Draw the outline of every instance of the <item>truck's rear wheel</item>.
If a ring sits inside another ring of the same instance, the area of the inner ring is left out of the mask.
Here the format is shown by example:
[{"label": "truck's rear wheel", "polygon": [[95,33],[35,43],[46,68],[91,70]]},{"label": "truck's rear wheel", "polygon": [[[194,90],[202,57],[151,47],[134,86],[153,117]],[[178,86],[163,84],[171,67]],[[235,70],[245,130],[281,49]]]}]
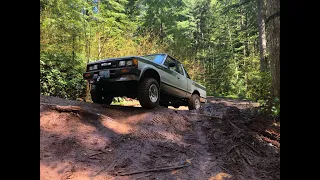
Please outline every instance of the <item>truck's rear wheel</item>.
[{"label": "truck's rear wheel", "polygon": [[106,96],[103,96],[103,90],[100,86],[96,85],[94,89],[91,89],[91,98],[94,103],[103,104],[104,104],[110,105],[112,102],[113,98],[114,97],[110,95]]},{"label": "truck's rear wheel", "polygon": [[155,107],[159,104],[160,95],[159,86],[158,82],[155,79],[151,78],[146,78],[142,80],[139,85],[138,98],[141,106],[146,109],[151,109]]},{"label": "truck's rear wheel", "polygon": [[200,98],[198,94],[193,94],[189,100],[188,105],[189,110],[198,109],[199,109],[201,105],[200,102]]}]

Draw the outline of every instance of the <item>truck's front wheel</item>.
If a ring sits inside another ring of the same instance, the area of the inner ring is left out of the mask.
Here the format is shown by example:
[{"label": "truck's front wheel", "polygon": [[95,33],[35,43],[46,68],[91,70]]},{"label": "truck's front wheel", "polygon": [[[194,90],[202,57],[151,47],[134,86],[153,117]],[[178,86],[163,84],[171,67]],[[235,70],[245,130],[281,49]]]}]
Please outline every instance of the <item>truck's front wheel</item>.
[{"label": "truck's front wheel", "polygon": [[159,104],[160,95],[159,86],[158,82],[155,79],[151,78],[146,78],[142,80],[141,81],[139,86],[138,97],[139,101],[141,106],[146,109],[151,109],[155,107]]},{"label": "truck's front wheel", "polygon": [[193,94],[189,100],[188,105],[189,110],[198,109],[199,109],[201,105],[200,102],[200,98],[198,94]]},{"label": "truck's front wheel", "polygon": [[103,96],[103,90],[100,86],[96,85],[93,89],[92,87],[90,94],[91,92],[91,98],[94,103],[103,104],[111,105],[110,104],[112,103],[113,97],[114,96]]}]

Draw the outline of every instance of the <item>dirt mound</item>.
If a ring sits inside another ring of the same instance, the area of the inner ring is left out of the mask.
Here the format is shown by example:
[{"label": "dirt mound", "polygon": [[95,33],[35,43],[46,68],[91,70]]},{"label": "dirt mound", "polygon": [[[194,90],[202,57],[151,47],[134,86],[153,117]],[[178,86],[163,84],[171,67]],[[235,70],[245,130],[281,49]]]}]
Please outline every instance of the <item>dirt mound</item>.
[{"label": "dirt mound", "polygon": [[273,121],[265,120],[253,114],[250,110],[238,109],[237,105],[242,106],[241,102],[228,106],[215,100],[197,111],[175,110],[158,107],[149,111],[138,107],[102,106],[97,104],[66,100],[54,97],[40,96],[40,179],[167,179],[280,179],[280,140],[279,127],[273,125]]},{"label": "dirt mound", "polygon": [[[280,139],[275,139],[272,144],[267,139],[276,137],[280,137],[280,129],[276,129],[273,134],[268,135],[261,132],[266,132],[273,126],[274,121],[263,119],[261,117],[249,118],[247,112],[241,112],[237,107],[228,107],[226,113],[221,120],[213,121],[209,121],[204,128],[202,129],[208,133],[209,152],[216,152],[217,160],[220,167],[230,174],[235,174],[231,179],[280,179]],[[257,123],[261,124],[259,126],[260,130],[255,129]]]}]

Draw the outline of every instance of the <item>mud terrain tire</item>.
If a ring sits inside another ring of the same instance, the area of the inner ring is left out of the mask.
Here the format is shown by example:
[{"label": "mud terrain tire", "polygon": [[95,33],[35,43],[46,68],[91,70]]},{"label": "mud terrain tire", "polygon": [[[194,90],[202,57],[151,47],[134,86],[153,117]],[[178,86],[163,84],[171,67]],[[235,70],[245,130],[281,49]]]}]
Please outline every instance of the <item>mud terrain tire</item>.
[{"label": "mud terrain tire", "polygon": [[189,100],[188,105],[189,110],[198,109],[200,108],[200,98],[198,94],[193,94]]},{"label": "mud terrain tire", "polygon": [[158,83],[155,79],[151,78],[144,78],[146,79],[142,79],[139,85],[138,95],[138,99],[140,103],[141,106],[146,109],[151,109],[157,106],[158,106],[159,102],[160,96],[159,84]]}]

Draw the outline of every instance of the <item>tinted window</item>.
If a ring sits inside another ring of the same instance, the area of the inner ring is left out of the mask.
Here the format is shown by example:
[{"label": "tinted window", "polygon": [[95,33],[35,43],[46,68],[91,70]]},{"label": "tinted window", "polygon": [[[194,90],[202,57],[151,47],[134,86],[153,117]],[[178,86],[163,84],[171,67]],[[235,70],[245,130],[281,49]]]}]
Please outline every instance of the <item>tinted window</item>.
[{"label": "tinted window", "polygon": [[184,70],[186,74],[187,78],[191,79],[185,68],[183,67]]},{"label": "tinted window", "polygon": [[165,56],[164,54],[153,54],[155,55],[151,55],[141,56],[149,60],[158,64],[161,64]]},{"label": "tinted window", "polygon": [[171,63],[175,63],[175,60],[169,57],[167,57],[164,63],[164,65],[170,69],[170,70],[178,72],[176,66],[172,67],[169,67],[170,62]]},{"label": "tinted window", "polygon": [[179,68],[177,68],[179,73],[182,75],[184,75],[182,67],[182,64],[178,62],[177,61],[178,67]]},{"label": "tinted window", "polygon": [[170,67],[169,69],[177,72],[183,75],[184,75],[182,68],[183,68],[181,63],[180,63],[168,56],[165,61],[164,64],[167,68],[168,67],[170,63],[174,63],[177,64],[173,67]]}]

